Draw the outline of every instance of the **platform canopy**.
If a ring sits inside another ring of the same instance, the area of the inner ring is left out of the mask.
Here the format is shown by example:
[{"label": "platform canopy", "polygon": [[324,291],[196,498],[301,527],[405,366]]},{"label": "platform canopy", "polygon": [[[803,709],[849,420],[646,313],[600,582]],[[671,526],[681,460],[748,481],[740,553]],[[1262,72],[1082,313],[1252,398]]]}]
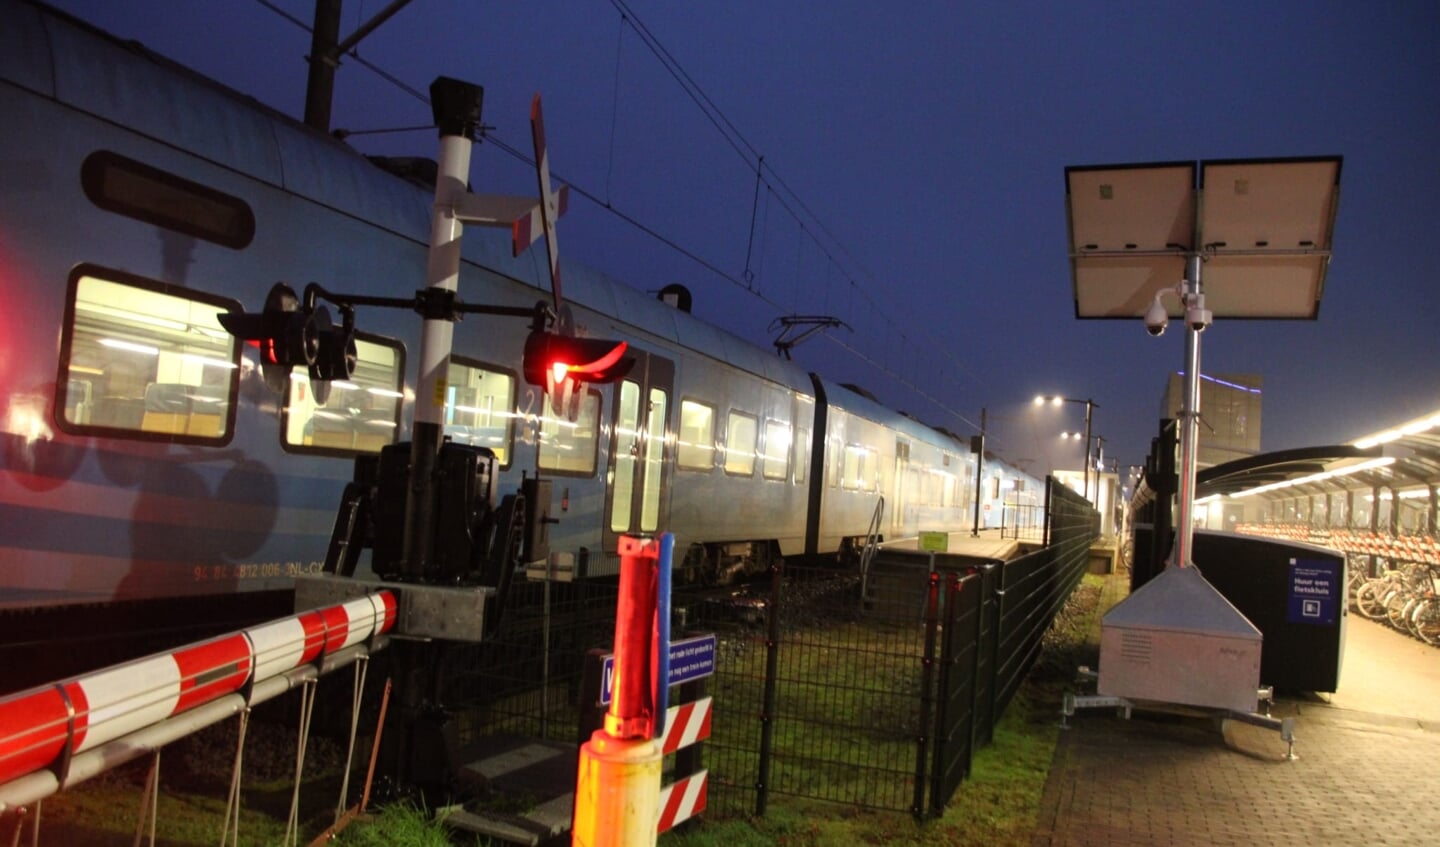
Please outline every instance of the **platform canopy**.
[{"label": "platform canopy", "polygon": [[[1065,171],[1074,300],[1077,318],[1141,318],[1159,291],[1173,287],[1185,277],[1186,262],[1197,253],[1202,259],[1201,281],[1207,307],[1216,318],[1313,319],[1318,316],[1338,204],[1341,157],[1209,161],[1067,167]],[[1173,318],[1183,311],[1178,297],[1162,299]]]}]

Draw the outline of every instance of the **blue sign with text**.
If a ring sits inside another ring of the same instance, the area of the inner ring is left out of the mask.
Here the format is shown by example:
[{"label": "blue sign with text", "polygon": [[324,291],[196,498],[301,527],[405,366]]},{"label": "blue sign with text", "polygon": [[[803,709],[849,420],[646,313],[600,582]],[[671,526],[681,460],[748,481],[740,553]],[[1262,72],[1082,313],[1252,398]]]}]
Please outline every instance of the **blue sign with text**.
[{"label": "blue sign with text", "polygon": [[1289,623],[1335,625],[1340,607],[1341,589],[1343,581],[1342,563],[1335,560],[1297,560],[1290,563],[1287,619]]},{"label": "blue sign with text", "polygon": [[[672,686],[690,682],[711,675],[714,671],[717,640],[713,633],[670,643],[668,684]],[[602,661],[602,672],[600,705],[610,704],[614,672],[614,654],[607,654]]]}]

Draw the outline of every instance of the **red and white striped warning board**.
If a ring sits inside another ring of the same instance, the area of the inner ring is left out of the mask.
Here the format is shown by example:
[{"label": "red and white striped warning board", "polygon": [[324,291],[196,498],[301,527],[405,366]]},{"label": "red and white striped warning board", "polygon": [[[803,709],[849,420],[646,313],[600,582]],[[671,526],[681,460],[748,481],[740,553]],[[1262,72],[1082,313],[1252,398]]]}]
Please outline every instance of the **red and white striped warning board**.
[{"label": "red and white striped warning board", "polygon": [[703,812],[707,803],[708,781],[708,770],[702,770],[697,773],[661,788],[659,804],[660,812],[657,831],[662,833],[687,820]]},{"label": "red and white striped warning board", "polygon": [[[708,770],[700,770],[661,787],[659,803],[660,810],[657,831],[664,832],[704,811],[708,794]],[[707,696],[695,701],[671,707],[667,711],[665,732],[659,741],[663,755],[670,755],[682,748],[708,739],[711,732],[711,709],[714,698]]]},{"label": "red and white striped warning board", "polygon": [[711,706],[714,698],[707,696],[696,701],[668,708],[665,730],[661,740],[662,755],[668,755],[675,752],[680,748],[709,738],[711,728]]}]

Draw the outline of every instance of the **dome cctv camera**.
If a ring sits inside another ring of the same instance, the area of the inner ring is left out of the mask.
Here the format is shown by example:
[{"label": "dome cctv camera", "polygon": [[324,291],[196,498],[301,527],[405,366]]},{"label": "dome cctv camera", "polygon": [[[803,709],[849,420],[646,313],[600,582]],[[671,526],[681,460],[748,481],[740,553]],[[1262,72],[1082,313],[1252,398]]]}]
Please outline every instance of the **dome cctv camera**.
[{"label": "dome cctv camera", "polygon": [[1202,332],[1212,323],[1213,317],[1212,312],[1204,307],[1204,295],[1197,294],[1187,298],[1185,319],[1190,329],[1196,332]]},{"label": "dome cctv camera", "polygon": [[1147,332],[1153,337],[1157,337],[1163,334],[1168,324],[1168,313],[1160,301],[1160,293],[1157,293],[1153,302],[1144,315],[1144,319]]}]

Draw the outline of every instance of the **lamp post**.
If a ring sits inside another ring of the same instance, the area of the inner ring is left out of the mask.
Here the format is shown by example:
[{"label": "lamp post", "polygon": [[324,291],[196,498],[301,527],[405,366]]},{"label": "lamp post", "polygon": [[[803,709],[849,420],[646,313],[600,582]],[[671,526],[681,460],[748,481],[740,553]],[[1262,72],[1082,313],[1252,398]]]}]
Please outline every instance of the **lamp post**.
[{"label": "lamp post", "polygon": [[976,475],[974,505],[974,521],[972,529],[972,537],[979,537],[979,531],[983,466],[983,461],[985,445],[986,409],[982,407],[981,415],[980,434],[971,438],[971,448],[976,457]]},{"label": "lamp post", "polygon": [[1085,459],[1083,483],[1084,489],[1084,496],[1089,500],[1089,476],[1090,454],[1089,447],[1093,409],[1099,406],[1090,399],[1078,399],[1055,395],[1048,396],[1038,395],[1033,400],[1035,406],[1047,405],[1058,406],[1065,402],[1076,403],[1081,403],[1085,405]]}]

